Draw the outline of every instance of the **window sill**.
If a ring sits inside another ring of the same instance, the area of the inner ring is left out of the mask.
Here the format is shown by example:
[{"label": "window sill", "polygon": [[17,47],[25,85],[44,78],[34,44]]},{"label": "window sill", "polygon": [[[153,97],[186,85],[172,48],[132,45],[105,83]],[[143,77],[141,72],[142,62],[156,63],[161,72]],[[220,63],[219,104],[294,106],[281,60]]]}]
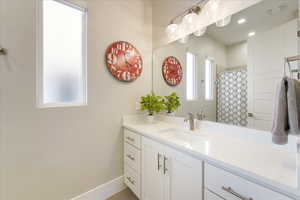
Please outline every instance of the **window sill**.
[{"label": "window sill", "polygon": [[202,100],[199,99],[195,99],[191,100],[186,100],[186,102],[198,102]]},{"label": "window sill", "polygon": [[49,103],[45,104],[39,104],[38,103],[37,108],[41,109],[52,108],[56,108],[71,107],[79,107],[86,106],[89,104],[85,103]]}]

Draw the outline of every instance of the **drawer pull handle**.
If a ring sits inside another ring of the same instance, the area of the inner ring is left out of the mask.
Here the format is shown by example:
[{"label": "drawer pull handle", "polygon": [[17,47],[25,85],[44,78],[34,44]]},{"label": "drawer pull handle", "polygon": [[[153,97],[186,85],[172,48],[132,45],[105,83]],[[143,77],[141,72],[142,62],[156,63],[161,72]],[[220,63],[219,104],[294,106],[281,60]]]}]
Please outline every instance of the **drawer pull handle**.
[{"label": "drawer pull handle", "polygon": [[130,160],[135,161],[135,158],[131,155],[127,154],[129,155],[126,155]]},{"label": "drawer pull handle", "polygon": [[233,190],[231,187],[224,187],[223,185],[222,189],[227,192],[233,195],[242,200],[255,200],[252,198],[247,198]]},{"label": "drawer pull handle", "polygon": [[133,185],[135,185],[135,181],[130,178],[132,177],[127,177],[127,180]]},{"label": "drawer pull handle", "polygon": [[160,162],[161,156],[162,156],[159,152],[157,155],[157,162],[158,166],[157,167],[159,172],[162,166]]},{"label": "drawer pull handle", "polygon": [[164,166],[164,173],[165,175],[168,170],[166,166],[166,162],[168,159],[165,155],[164,157],[164,164],[163,162]]},{"label": "drawer pull handle", "polygon": [[132,142],[136,141],[135,140],[135,139],[130,137],[126,137],[126,139]]}]

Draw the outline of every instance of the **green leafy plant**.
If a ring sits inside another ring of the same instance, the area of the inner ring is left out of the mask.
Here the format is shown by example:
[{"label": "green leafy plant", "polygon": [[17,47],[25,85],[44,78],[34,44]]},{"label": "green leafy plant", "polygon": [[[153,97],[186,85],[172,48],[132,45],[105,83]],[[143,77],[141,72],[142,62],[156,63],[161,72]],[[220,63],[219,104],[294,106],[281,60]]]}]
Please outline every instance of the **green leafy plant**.
[{"label": "green leafy plant", "polygon": [[152,115],[156,113],[160,112],[160,111],[165,109],[164,102],[164,101],[163,97],[159,96],[156,96],[152,91],[150,94],[141,97],[141,103],[140,101],[141,106],[141,110],[147,110],[149,115]]},{"label": "green leafy plant", "polygon": [[180,102],[180,98],[178,97],[176,93],[172,93],[168,96],[165,96],[165,100],[164,102],[166,111],[169,113],[171,113],[177,110],[179,106],[181,106]]}]

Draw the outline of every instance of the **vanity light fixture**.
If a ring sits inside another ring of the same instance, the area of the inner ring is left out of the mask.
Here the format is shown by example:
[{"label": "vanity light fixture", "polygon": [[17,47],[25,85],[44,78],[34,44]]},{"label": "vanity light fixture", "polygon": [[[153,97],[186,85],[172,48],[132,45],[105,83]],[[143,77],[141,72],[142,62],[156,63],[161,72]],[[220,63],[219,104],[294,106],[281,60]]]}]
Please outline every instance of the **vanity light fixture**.
[{"label": "vanity light fixture", "polygon": [[185,36],[177,41],[180,43],[181,44],[186,44],[189,40],[189,35],[188,35],[186,36]]},{"label": "vanity light fixture", "polygon": [[[175,38],[181,35],[180,33],[183,32],[193,30],[195,29],[195,25],[197,25],[196,21],[200,12],[201,12],[203,7],[211,0],[200,0],[194,5],[173,18],[171,21],[171,23],[167,26],[165,31],[167,35],[168,38],[171,39]],[[177,24],[176,25],[175,21],[180,18],[181,20],[181,22]]]},{"label": "vanity light fixture", "polygon": [[196,37],[200,37],[204,35],[207,29],[207,27],[203,27],[205,28],[202,28],[197,31],[193,33]]},{"label": "vanity light fixture", "polygon": [[195,22],[198,15],[192,10],[190,10],[188,14],[184,16],[182,20],[182,24],[185,29],[190,30],[194,28],[194,23],[195,25],[194,21]]},{"label": "vanity light fixture", "polygon": [[247,20],[244,18],[240,18],[237,22],[238,24],[242,24],[246,23]]},{"label": "vanity light fixture", "polygon": [[228,16],[216,22],[216,26],[219,27],[224,27],[230,24],[231,20],[231,15]]},{"label": "vanity light fixture", "polygon": [[252,37],[256,35],[256,32],[254,31],[252,31],[248,33],[248,37]]},{"label": "vanity light fixture", "polygon": [[172,21],[171,22],[166,28],[166,33],[168,37],[168,38],[172,38],[176,36],[176,33],[178,29],[178,25],[176,24]]},{"label": "vanity light fixture", "polygon": [[214,11],[214,12],[218,9],[219,5],[220,1],[219,3],[220,0],[210,0],[209,2],[209,6],[210,10]]}]

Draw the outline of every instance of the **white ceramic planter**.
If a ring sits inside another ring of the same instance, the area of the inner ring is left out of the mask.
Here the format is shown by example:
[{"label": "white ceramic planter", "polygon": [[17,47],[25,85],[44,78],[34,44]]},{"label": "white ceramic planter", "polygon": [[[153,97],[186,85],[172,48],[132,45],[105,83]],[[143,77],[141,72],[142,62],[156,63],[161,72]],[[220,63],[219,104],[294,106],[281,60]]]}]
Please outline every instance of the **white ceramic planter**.
[{"label": "white ceramic planter", "polygon": [[167,113],[167,116],[174,117],[175,116],[175,112],[171,112],[173,113]]},{"label": "white ceramic planter", "polygon": [[147,117],[147,122],[149,123],[153,123],[154,119],[154,115],[147,115],[146,119]]}]

